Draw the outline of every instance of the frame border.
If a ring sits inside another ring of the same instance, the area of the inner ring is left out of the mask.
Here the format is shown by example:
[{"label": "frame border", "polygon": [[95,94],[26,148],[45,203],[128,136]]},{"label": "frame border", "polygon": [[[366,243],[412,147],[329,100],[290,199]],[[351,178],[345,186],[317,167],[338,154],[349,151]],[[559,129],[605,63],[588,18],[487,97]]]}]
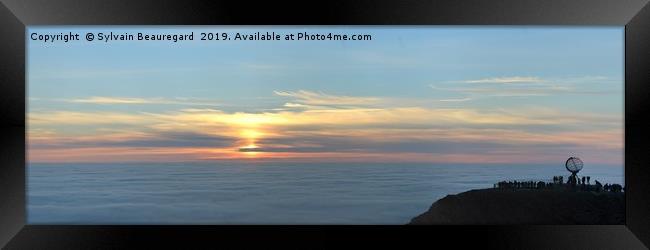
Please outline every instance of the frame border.
[{"label": "frame border", "polygon": [[[571,248],[590,248],[646,249],[650,244],[650,181],[650,171],[645,167],[649,162],[650,147],[648,143],[650,123],[645,121],[650,95],[650,5],[647,0],[545,0],[494,0],[490,1],[474,0],[452,1],[413,0],[391,2],[387,0],[284,2],[211,1],[197,2],[137,0],[97,1],[67,0],[52,1],[36,0],[0,0],[0,139],[0,245],[11,249],[40,248],[44,245],[56,249],[132,247],[136,244],[163,244],[168,247],[199,243],[210,244],[227,242],[236,244],[273,243],[295,244],[303,241],[311,243],[294,245],[303,247],[339,238],[360,240],[375,244],[401,246],[411,243],[438,244],[439,240],[446,243],[489,247],[526,249]],[[403,227],[399,226],[285,226],[281,227],[257,226],[46,226],[26,225],[25,210],[25,29],[27,25],[127,25],[425,25],[606,25],[625,26],[625,149],[626,225],[566,226],[448,226]],[[470,237],[475,240],[456,241],[456,237]]]}]

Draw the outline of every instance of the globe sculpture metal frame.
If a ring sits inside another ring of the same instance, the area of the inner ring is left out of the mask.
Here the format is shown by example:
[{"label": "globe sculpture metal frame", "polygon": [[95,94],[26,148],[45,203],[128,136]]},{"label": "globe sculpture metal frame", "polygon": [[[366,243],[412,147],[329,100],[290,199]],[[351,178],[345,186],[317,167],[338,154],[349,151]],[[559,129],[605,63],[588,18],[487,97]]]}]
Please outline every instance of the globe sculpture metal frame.
[{"label": "globe sculpture metal frame", "polygon": [[583,168],[584,164],[579,158],[575,157],[571,157],[565,162],[566,169],[574,175],[576,174]]},{"label": "globe sculpture metal frame", "polygon": [[575,157],[571,157],[566,161],[565,166],[568,171],[572,173],[570,177],[568,179],[568,183],[573,186],[575,187],[575,186],[578,182],[578,180],[577,173],[583,168],[584,164],[579,158]]}]

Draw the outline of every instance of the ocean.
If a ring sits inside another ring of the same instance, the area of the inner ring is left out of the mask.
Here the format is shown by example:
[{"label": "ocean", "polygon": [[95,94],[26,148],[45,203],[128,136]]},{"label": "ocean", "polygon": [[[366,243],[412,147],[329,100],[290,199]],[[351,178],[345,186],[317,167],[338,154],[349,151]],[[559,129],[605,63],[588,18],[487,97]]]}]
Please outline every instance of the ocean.
[{"label": "ocean", "polygon": [[[29,224],[395,224],[406,224],[414,217],[426,211],[433,202],[447,195],[474,189],[489,188],[501,180],[550,180],[555,175],[569,176],[562,164],[554,165],[450,164],[340,163],[283,163],[219,162],[215,163],[76,164],[29,164],[27,171],[27,220]],[[624,184],[624,170],[622,166],[586,165],[579,175],[591,176],[591,182],[614,183]]]}]

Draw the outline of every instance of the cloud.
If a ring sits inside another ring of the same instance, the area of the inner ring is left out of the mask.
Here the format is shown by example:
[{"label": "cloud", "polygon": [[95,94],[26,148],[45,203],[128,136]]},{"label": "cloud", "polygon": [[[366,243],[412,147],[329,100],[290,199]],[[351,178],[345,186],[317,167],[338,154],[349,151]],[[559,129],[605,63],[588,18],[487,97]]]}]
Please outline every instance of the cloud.
[{"label": "cloud", "polygon": [[467,83],[491,83],[502,84],[525,83],[537,83],[545,81],[538,77],[526,76],[512,76],[511,77],[507,77],[485,78],[481,79],[469,80],[460,81],[458,82]]},{"label": "cloud", "polygon": [[191,98],[144,98],[122,97],[112,97],[92,96],[94,97],[82,98],[76,99],[64,100],[66,102],[77,103],[100,104],[168,104],[191,105],[219,105],[213,102],[207,102]]},{"label": "cloud", "polygon": [[320,92],[315,92],[303,90],[297,91],[274,91],[274,94],[285,97],[290,97],[295,98],[295,102],[301,104],[329,106],[350,105],[354,106],[357,105],[370,105],[379,103],[381,99],[376,97],[357,97],[325,94]]},{"label": "cloud", "polygon": [[[586,95],[605,95],[617,92],[606,89],[602,89],[602,86],[588,85],[591,83],[607,81],[611,83],[609,78],[601,77],[578,77],[551,79],[544,79],[539,77],[527,76],[514,76],[510,77],[501,77],[467,80],[444,82],[438,85],[430,84],[429,87],[435,90],[463,93],[474,98],[489,97],[516,97],[547,96],[561,94]],[[454,86],[449,86],[450,82]]]},{"label": "cloud", "polygon": [[259,152],[374,152],[379,151],[389,153],[419,152],[446,153],[491,152],[495,150],[513,150],[521,148],[535,149],[539,152],[548,152],[552,150],[565,150],[574,148],[611,149],[609,150],[623,149],[623,136],[621,131],[616,129],[582,132],[559,132],[555,133],[516,131],[504,129],[485,129],[451,128],[449,129],[345,129],[331,130],[327,133],[322,133],[319,129],[298,131],[294,130],[286,131],[282,136],[263,138],[257,141],[257,147],[240,149],[240,151]]},{"label": "cloud", "polygon": [[199,161],[211,158],[230,159],[234,158],[231,150],[205,148],[179,147],[82,147],[80,148],[65,148],[45,149],[33,148],[28,150],[28,161],[31,162],[176,162]]},{"label": "cloud", "polygon": [[472,98],[467,97],[465,98],[458,98],[442,99],[441,99],[437,101],[444,102],[463,102],[472,100]]},{"label": "cloud", "polygon": [[54,134],[47,136],[30,135],[30,148],[36,149],[86,148],[109,147],[119,148],[130,147],[186,147],[199,148],[203,147],[210,148],[220,148],[231,147],[240,139],[229,136],[205,134],[190,132],[162,131],[154,131],[146,132],[134,131],[132,132],[119,132],[91,135],[84,135],[72,137],[61,136]]},{"label": "cloud", "polygon": [[69,102],[76,103],[83,103],[104,104],[156,104],[161,103],[161,100],[151,99],[137,98],[115,97],[89,97],[91,98],[69,100]]},{"label": "cloud", "polygon": [[91,125],[99,128],[116,125],[138,128],[147,128],[170,131],[186,131],[202,133],[206,131],[217,131],[228,133],[241,129],[273,129],[293,127],[310,127],[323,129],[342,128],[396,128],[467,127],[512,127],[551,126],[568,128],[572,126],[593,127],[597,125],[605,127],[620,125],[622,118],[618,116],[568,112],[551,109],[531,108],[518,108],[498,110],[481,110],[465,108],[433,108],[411,107],[395,107],[391,108],[364,108],[284,110],[258,113],[242,112],[226,112],[215,109],[184,109],[176,111],[156,113],[102,112],[73,112],[69,111],[47,112],[29,112],[28,117],[29,125],[35,128],[47,128],[83,126]]},{"label": "cloud", "polygon": [[229,113],[218,110],[210,110],[186,112],[178,112],[158,114],[149,114],[152,116],[169,123],[194,124],[195,126],[220,124],[243,127],[255,126],[259,127],[270,126],[317,126],[321,125],[351,127],[385,124],[389,126],[398,127],[405,125],[427,124],[444,125],[472,125],[490,124],[505,125],[509,124],[522,125],[546,125],[559,124],[567,121],[561,119],[555,120],[538,118],[531,114],[518,114],[501,111],[492,111],[488,112],[471,109],[463,109],[441,108],[431,109],[416,107],[399,107],[397,108],[364,108],[330,109],[252,113],[239,112]]},{"label": "cloud", "polygon": [[[284,104],[287,109],[258,112],[231,112],[210,108],[191,108],[160,112],[80,112],[76,111],[30,112],[28,136],[31,161],[92,161],[92,157],[83,154],[97,155],[97,161],[159,161],[244,159],[253,155],[260,159],[319,159],[332,161],[351,160],[439,161],[443,159],[462,161],[461,156],[475,155],[470,161],[481,159],[491,161],[512,161],[525,158],[518,153],[535,158],[535,154],[554,155],[570,152],[598,152],[610,156],[623,149],[622,116],[571,112],[546,108],[474,109],[401,106],[378,97],[337,96],[307,91],[292,92],[275,92],[277,96],[292,97],[291,101]],[[81,125],[92,129],[79,130]],[[446,101],[463,101],[467,98]],[[347,105],[329,106],[334,103]]]},{"label": "cloud", "polygon": [[319,110],[336,109],[340,109],[353,108],[355,107],[349,106],[335,106],[331,105],[327,106],[323,106],[304,104],[298,103],[288,102],[283,105],[283,108],[275,109],[276,111],[299,110]]},{"label": "cloud", "polygon": [[305,152],[334,152],[336,151],[331,149],[320,147],[243,147],[238,149],[239,152],[265,152],[267,153],[274,152],[272,153],[279,152],[304,153]]},{"label": "cloud", "polygon": [[155,121],[145,114],[135,113],[107,112],[87,112],[65,111],[57,111],[53,112],[32,112],[28,113],[28,123],[30,126],[35,125],[87,125],[114,124],[133,124],[131,125],[139,124],[154,123]]},{"label": "cloud", "polygon": [[555,86],[533,87],[502,88],[482,87],[439,87],[435,85],[429,85],[431,89],[445,91],[457,92],[470,95],[473,95],[478,98],[481,97],[487,97],[491,96],[502,97],[510,97],[533,96],[545,96],[550,95],[556,93],[569,93],[572,89],[565,87]]}]

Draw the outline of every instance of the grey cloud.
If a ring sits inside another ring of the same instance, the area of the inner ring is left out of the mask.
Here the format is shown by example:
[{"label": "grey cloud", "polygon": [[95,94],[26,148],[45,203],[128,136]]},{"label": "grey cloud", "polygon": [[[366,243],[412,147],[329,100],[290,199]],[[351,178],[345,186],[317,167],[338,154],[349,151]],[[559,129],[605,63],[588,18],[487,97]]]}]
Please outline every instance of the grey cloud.
[{"label": "grey cloud", "polygon": [[[304,136],[300,137],[267,139],[259,141],[261,148],[243,148],[239,150],[242,152],[292,152],[296,153],[311,152],[344,152],[403,153],[451,153],[458,154],[487,153],[495,151],[532,150],[543,152],[549,152],[562,153],[569,148],[578,147],[578,145],[572,145],[564,143],[526,144],[514,144],[495,142],[471,141],[429,140],[412,140],[390,141],[360,140],[359,138],[341,137],[329,137]],[[299,145],[316,145],[307,147]]]},{"label": "grey cloud", "polygon": [[239,138],[185,132],[162,132],[153,135],[151,138],[139,138],[130,140],[112,141],[72,141],[54,144],[38,144],[30,145],[30,148],[73,148],[96,147],[225,147],[232,146]]}]

